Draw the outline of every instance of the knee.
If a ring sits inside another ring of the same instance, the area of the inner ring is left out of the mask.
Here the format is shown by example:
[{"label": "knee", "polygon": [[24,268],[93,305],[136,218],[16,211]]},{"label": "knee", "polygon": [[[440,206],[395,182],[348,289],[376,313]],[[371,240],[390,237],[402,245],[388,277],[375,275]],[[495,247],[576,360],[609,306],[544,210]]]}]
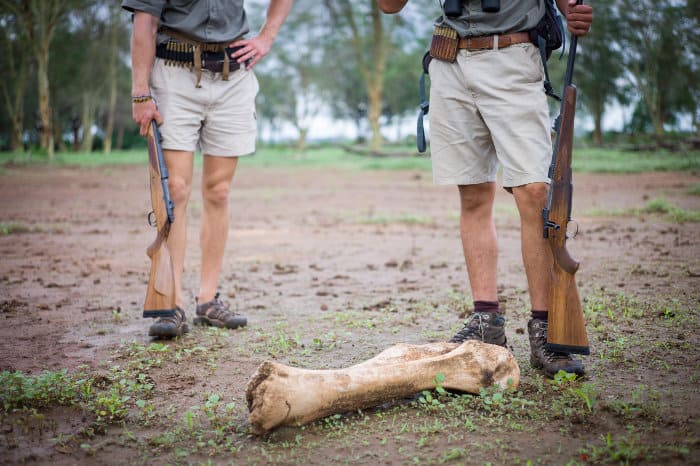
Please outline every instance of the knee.
[{"label": "knee", "polygon": [[549,191],[549,185],[546,183],[532,183],[513,188],[513,194],[518,204],[534,204],[539,206],[545,204]]},{"label": "knee", "polygon": [[211,205],[215,207],[223,207],[228,204],[229,188],[229,183],[220,182],[215,184],[209,185],[204,186],[203,193],[203,197],[206,202]]},{"label": "knee", "polygon": [[492,183],[480,185],[461,186],[459,187],[460,197],[460,205],[463,213],[467,213],[478,212],[484,210],[491,211],[494,201],[495,191]]},{"label": "knee", "polygon": [[168,185],[171,197],[175,205],[187,203],[190,195],[191,189],[191,183],[187,180],[183,178],[176,177],[170,176],[168,180]]}]

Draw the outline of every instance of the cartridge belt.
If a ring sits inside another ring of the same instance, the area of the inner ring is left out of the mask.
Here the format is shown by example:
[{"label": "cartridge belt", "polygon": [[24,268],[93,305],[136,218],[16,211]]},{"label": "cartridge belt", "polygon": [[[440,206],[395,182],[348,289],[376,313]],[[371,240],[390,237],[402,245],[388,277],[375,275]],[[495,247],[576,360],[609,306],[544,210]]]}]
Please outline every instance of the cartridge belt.
[{"label": "cartridge belt", "polygon": [[[171,40],[161,44],[156,47],[156,57],[164,59],[167,65],[186,67],[193,69],[195,66],[195,48],[193,45],[177,41]],[[234,59],[225,60],[225,53],[229,56],[240,47],[234,48],[225,48],[224,51],[201,51],[201,68],[214,72],[221,73],[224,71],[224,64],[228,60],[228,71],[232,72],[237,70],[242,66]]]},{"label": "cartridge belt", "polygon": [[[525,32],[519,32],[510,34],[485,36],[467,37],[460,38],[458,48],[472,51],[498,48],[498,49],[507,47],[514,44],[531,42],[529,33]],[[494,39],[497,39],[497,47],[494,47]]]}]

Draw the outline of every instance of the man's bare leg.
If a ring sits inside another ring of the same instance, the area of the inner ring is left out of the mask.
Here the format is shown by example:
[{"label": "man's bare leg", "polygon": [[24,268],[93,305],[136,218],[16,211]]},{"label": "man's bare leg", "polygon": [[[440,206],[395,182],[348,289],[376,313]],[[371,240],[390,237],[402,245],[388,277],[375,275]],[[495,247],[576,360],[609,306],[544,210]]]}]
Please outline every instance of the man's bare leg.
[{"label": "man's bare leg", "polygon": [[453,342],[463,342],[469,340],[477,340],[506,347],[507,341],[505,334],[505,319],[499,311],[497,292],[497,239],[493,214],[495,195],[495,183],[484,183],[473,185],[459,185],[461,206],[460,229],[464,255],[469,277],[474,305],[474,313],[461,329],[449,340]]},{"label": "man's bare leg", "polygon": [[461,206],[460,229],[464,255],[471,287],[473,301],[497,301],[497,239],[493,213],[496,183],[483,183],[474,185],[460,185],[459,190]]},{"label": "man's bare leg", "polygon": [[165,150],[163,152],[168,170],[169,178],[168,184],[171,197],[174,204],[174,222],[171,228],[167,243],[170,251],[174,276],[176,305],[185,310],[183,292],[182,279],[184,267],[186,243],[187,239],[187,220],[186,216],[187,206],[191,192],[193,169],[193,152]]},{"label": "man's bare leg", "polygon": [[206,303],[213,299],[217,290],[228,232],[229,219],[228,214],[228,200],[230,188],[237,166],[238,157],[217,157],[204,155],[202,186],[203,210],[200,237],[201,254],[202,258],[198,299],[198,303]]},{"label": "man's bare leg", "polygon": [[531,350],[531,366],[538,369],[542,369],[547,376],[551,378],[560,370],[582,376],[585,372],[582,362],[568,354],[553,352],[546,348],[548,297],[553,260],[550,248],[543,236],[543,225],[542,210],[546,203],[549,186],[544,183],[534,183],[513,188],[513,192],[520,215],[521,221],[522,254],[526,272],[532,308],[532,317],[528,323],[528,332]]},{"label": "man's bare leg", "polygon": [[513,188],[513,193],[520,216],[521,224],[521,249],[528,285],[532,309],[544,311],[548,309],[548,292],[552,261],[551,251],[543,235],[543,223],[542,210],[546,204],[548,192],[548,183],[533,183]]}]

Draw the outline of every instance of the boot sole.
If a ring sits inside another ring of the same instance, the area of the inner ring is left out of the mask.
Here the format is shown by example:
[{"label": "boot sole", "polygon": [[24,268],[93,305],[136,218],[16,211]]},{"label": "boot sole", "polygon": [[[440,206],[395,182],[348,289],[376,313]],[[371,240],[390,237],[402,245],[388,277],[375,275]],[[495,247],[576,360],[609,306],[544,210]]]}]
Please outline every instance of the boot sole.
[{"label": "boot sole", "polygon": [[193,320],[193,324],[201,326],[212,326],[220,328],[225,328],[234,329],[247,326],[247,322],[242,324],[235,325],[230,327],[227,326],[226,323],[215,319],[211,319],[204,317],[195,317]]},{"label": "boot sole", "polygon": [[164,329],[160,330],[151,328],[148,335],[152,337],[160,338],[165,339],[170,339],[181,336],[186,333],[189,333],[189,327],[185,322],[181,326],[171,331]]},{"label": "boot sole", "polygon": [[[530,361],[532,369],[537,369],[542,371],[548,378],[553,379],[556,374],[559,370],[553,372],[546,369],[545,365],[539,362],[531,357]],[[568,371],[564,371],[568,373],[573,373],[580,377],[585,376],[585,368],[581,368],[580,372],[576,370]]]}]

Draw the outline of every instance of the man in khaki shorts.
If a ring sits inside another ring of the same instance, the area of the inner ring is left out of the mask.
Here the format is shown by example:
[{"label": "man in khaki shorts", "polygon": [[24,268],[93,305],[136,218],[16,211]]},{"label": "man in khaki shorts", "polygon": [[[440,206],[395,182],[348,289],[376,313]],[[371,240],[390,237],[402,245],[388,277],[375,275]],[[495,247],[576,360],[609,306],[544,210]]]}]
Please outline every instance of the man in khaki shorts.
[{"label": "man in khaki shorts", "polygon": [[259,86],[251,68],[267,54],[292,5],[292,0],[270,0],[265,22],[258,35],[249,39],[242,39],[249,30],[242,0],[122,0],[122,7],[133,13],[133,29],[131,46],[133,119],[140,125],[140,134],[145,135],[153,118],[160,126],[163,152],[169,174],[169,189],[175,206],[173,223],[168,240],[173,266],[177,307],[173,315],[161,317],[150,327],[149,335],[164,338],[179,336],[188,331],[182,285],[186,240],[186,209],[191,192],[194,152],[199,145],[204,155],[202,179],[203,210],[200,236],[201,258],[200,284],[197,299],[195,323],[234,328],[247,325],[246,317],[233,313],[219,298],[218,285],[228,231],[228,196],[239,156],[254,153],[256,134],[255,98]]},{"label": "man in khaki shorts", "polygon": [[[498,164],[502,166],[503,186],[513,194],[520,215],[522,252],[531,302],[531,320],[527,323],[531,346],[531,363],[551,377],[560,370],[580,374],[584,373],[583,364],[568,354],[551,352],[546,346],[549,275],[552,265],[551,252],[543,236],[542,210],[546,203],[549,183],[548,172],[552,152],[548,109],[543,83],[543,66],[538,48],[530,42],[529,31],[537,25],[545,12],[545,0],[449,0],[444,2],[442,14],[436,22],[436,30],[455,41],[452,48],[446,40],[435,50],[431,46],[430,78],[431,154],[435,184],[458,185],[461,204],[460,225],[463,249],[474,303],[474,312],[463,328],[450,341],[457,342],[476,339],[506,347],[505,318],[499,307],[497,292],[497,239],[493,215]],[[566,18],[569,31],[578,36],[587,34],[592,20],[592,8],[587,5],[576,5],[576,0],[557,0],[557,6]],[[381,9],[388,14],[400,11],[408,0],[378,0]]]}]

